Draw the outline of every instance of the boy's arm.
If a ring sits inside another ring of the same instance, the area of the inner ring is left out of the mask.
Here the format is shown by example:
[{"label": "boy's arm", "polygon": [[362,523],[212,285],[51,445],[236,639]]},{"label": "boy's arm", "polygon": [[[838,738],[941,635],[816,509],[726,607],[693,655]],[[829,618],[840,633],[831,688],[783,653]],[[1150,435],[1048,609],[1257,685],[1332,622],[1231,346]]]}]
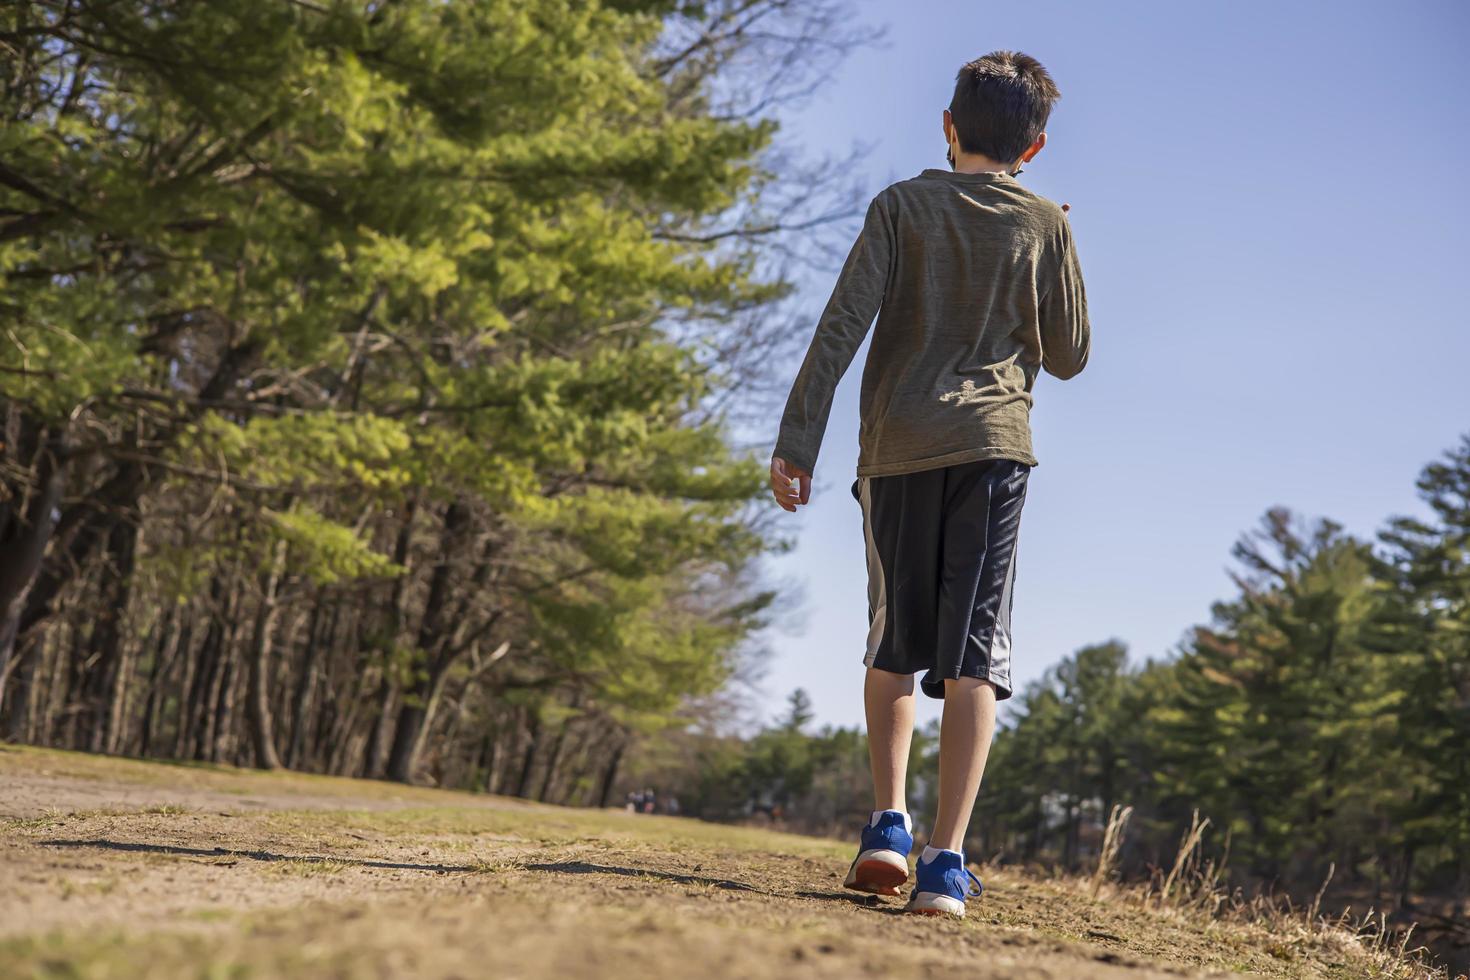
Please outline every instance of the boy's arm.
[{"label": "boy's arm", "polygon": [[[808,479],[814,470],[836,386],[852,360],[882,303],[893,255],[893,233],[881,193],[870,201],[862,228],[846,258],[786,402],[773,455],[772,474],[773,490],[783,481],[803,475]],[[806,492],[802,492],[800,502],[805,504]]]},{"label": "boy's arm", "polygon": [[1039,313],[1043,368],[1055,377],[1065,380],[1081,372],[1087,362],[1090,351],[1090,324],[1088,319],[1084,284],[1068,219],[1061,217],[1057,235],[1058,259],[1056,263],[1057,273],[1039,304]]}]

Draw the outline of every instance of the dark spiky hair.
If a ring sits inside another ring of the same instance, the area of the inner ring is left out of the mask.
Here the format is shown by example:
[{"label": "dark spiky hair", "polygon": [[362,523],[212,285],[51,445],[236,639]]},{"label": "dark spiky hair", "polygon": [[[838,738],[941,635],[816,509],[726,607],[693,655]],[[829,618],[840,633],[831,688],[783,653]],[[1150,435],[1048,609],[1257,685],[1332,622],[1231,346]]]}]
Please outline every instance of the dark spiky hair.
[{"label": "dark spiky hair", "polygon": [[1048,71],[1034,58],[1020,52],[997,50],[966,64],[958,72],[954,93],[949,107],[963,152],[982,154],[994,160],[1009,163],[1018,159],[1043,131],[1053,106],[1060,94]]}]

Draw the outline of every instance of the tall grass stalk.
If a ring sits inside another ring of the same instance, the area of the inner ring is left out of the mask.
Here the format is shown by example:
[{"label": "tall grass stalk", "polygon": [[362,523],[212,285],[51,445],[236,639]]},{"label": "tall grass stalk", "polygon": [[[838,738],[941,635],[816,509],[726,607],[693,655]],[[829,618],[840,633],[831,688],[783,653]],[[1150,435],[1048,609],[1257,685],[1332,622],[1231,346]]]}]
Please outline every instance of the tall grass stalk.
[{"label": "tall grass stalk", "polygon": [[1116,870],[1128,823],[1134,807],[1115,804],[1110,813],[1096,867],[1091,881],[1091,896],[1096,899],[1104,882],[1111,879]]}]

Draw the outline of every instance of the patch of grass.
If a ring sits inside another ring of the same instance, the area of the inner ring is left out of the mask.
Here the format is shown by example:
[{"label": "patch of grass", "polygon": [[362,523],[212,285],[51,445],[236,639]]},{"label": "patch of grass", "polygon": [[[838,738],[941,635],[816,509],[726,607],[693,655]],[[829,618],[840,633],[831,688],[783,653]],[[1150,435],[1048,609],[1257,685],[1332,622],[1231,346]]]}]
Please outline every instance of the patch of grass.
[{"label": "patch of grass", "polygon": [[318,877],[339,875],[355,866],[352,862],[329,858],[306,857],[308,858],[294,858],[270,862],[266,867],[271,873],[296,877]]},{"label": "patch of grass", "polygon": [[[50,977],[76,978],[80,980],[109,980],[120,977],[146,977],[150,980],[183,980],[190,977],[211,980],[233,980],[261,974],[244,955],[219,952],[209,938],[179,933],[160,933],[141,938],[116,931],[80,936],[63,932],[0,941],[0,964],[5,964],[6,976]],[[300,967],[299,958],[286,949],[270,949],[258,957],[283,972],[292,972],[292,967]],[[304,970],[297,975],[309,976]]]},{"label": "patch of grass", "polygon": [[63,825],[68,821],[76,821],[100,818],[125,817],[150,812],[142,809],[118,807],[106,807],[72,810],[65,810],[55,807],[50,807],[37,817],[0,817],[0,828],[16,831],[43,830]]},{"label": "patch of grass", "polygon": [[91,895],[98,895],[105,896],[114,892],[121,881],[115,875],[102,878],[89,879],[61,877],[57,879],[57,892],[63,899]]},{"label": "patch of grass", "polygon": [[57,808],[50,808],[40,816],[28,818],[0,818],[0,826],[8,830],[22,831],[44,829],[61,825],[69,815]]},{"label": "patch of grass", "polygon": [[173,816],[190,814],[198,812],[195,808],[170,804],[161,804],[145,807],[138,812],[149,814]]},{"label": "patch of grass", "polygon": [[99,818],[120,817],[132,816],[144,812],[138,809],[121,807],[99,807],[86,809],[70,810],[65,813],[66,818],[80,820]]}]

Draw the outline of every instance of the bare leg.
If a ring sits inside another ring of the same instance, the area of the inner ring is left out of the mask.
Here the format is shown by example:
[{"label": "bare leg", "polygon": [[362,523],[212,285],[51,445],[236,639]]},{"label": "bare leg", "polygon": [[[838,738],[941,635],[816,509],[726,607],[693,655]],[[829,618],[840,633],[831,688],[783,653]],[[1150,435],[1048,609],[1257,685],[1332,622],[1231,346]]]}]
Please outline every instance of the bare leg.
[{"label": "bare leg", "polygon": [[941,849],[962,851],[965,831],[969,822],[992,740],[996,712],[995,691],[991,682],[974,678],[945,679],[945,695],[940,739],[939,796],[937,814],[929,845]]},{"label": "bare leg", "polygon": [[869,667],[866,673],[864,695],[870,757],[875,797],[875,810],[895,809],[906,812],[906,771],[915,717],[914,679],[912,675],[896,674]]}]

